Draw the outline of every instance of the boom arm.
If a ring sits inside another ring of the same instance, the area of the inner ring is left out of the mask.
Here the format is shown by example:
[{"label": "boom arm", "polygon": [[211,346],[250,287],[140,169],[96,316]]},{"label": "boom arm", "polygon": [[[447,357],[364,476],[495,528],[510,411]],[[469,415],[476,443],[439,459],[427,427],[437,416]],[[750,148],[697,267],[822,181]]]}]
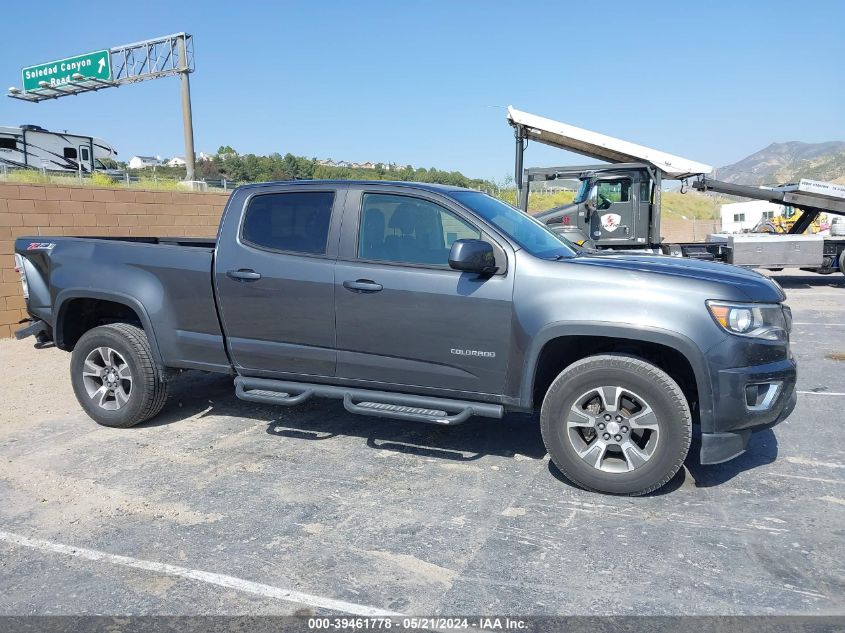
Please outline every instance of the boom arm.
[{"label": "boom arm", "polygon": [[800,234],[805,231],[821,212],[845,215],[845,200],[838,200],[825,196],[792,188],[788,189],[782,188],[767,189],[753,186],[741,185],[714,180],[702,176],[693,183],[693,188],[702,192],[711,191],[728,195],[734,195],[754,199],[767,201],[778,204],[791,206],[801,210],[802,214],[790,229],[789,233]]},{"label": "boom arm", "polygon": [[824,196],[798,190],[786,190],[782,188],[766,189],[753,186],[741,185],[714,180],[702,176],[691,185],[697,190],[703,192],[709,191],[767,201],[778,204],[791,206],[806,211],[825,212],[845,215],[845,199],[840,201]]}]

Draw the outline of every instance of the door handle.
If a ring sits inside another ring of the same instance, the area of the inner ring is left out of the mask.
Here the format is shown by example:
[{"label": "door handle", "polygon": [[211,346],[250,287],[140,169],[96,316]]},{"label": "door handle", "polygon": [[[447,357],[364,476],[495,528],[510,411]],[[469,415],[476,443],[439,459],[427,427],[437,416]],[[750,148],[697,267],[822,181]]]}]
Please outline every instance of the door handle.
[{"label": "door handle", "polygon": [[367,279],[359,279],[354,281],[348,280],[343,282],[343,286],[349,290],[354,292],[371,293],[378,292],[384,289],[382,285]]},{"label": "door handle", "polygon": [[239,281],[253,281],[261,278],[261,274],[250,269],[239,269],[237,270],[230,270],[225,274],[230,278]]}]

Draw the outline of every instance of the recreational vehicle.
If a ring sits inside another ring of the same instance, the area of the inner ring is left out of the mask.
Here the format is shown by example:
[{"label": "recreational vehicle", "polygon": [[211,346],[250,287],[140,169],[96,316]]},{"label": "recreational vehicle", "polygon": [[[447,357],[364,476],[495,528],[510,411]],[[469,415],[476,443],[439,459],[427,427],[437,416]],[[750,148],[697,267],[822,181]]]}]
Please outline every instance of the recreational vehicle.
[{"label": "recreational vehicle", "polygon": [[64,132],[52,132],[36,125],[22,125],[18,127],[0,126],[0,164],[12,168],[44,169],[50,171],[91,173],[95,171],[106,171],[106,167],[101,160],[117,158],[117,152],[113,147],[101,139],[94,137]]}]

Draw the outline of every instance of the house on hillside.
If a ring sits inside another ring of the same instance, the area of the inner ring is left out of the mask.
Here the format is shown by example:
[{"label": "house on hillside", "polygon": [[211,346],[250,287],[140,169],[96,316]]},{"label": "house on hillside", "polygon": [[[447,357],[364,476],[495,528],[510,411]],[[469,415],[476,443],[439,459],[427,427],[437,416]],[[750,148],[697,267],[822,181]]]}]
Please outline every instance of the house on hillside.
[{"label": "house on hillside", "polygon": [[131,169],[141,169],[154,168],[162,165],[163,163],[160,156],[153,157],[147,156],[133,156],[128,163],[128,167]]},{"label": "house on hillside", "polygon": [[331,159],[320,159],[316,161],[319,166],[334,167],[340,167],[358,169],[365,169],[372,170],[376,169],[379,164],[368,161],[363,163],[343,161],[334,161]]},{"label": "house on hillside", "polygon": [[170,167],[182,167],[186,165],[186,161],[182,158],[177,156],[170,159],[166,164]]}]

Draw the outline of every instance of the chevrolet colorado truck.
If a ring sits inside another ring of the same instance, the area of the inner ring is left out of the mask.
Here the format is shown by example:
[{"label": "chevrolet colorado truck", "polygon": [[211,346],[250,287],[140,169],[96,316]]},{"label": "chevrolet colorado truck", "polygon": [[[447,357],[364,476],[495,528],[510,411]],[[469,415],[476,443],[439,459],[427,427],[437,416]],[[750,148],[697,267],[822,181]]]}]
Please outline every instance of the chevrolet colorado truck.
[{"label": "chevrolet colorado truck", "polygon": [[501,418],[507,411],[539,412],[541,433],[552,460],[568,479],[585,488],[615,494],[643,495],[666,484],[681,466],[689,450],[693,425],[701,426],[701,463],[720,463],[743,453],[751,433],[785,420],[795,405],[796,364],[789,347],[791,314],[779,285],[757,273],[726,264],[648,255],[597,253],[577,249],[528,215],[483,193],[460,188],[416,183],[312,181],[247,185],[234,191],[225,209],[216,240],[21,236],[14,245],[31,321],[16,336],[34,335],[72,353],[69,376],[82,409],[100,425],[125,428],[152,418],[163,409],[173,370],[192,369],[232,375],[239,399],[292,406],[313,397],[338,398],[350,413],[443,425],[459,424],[471,416]]}]

